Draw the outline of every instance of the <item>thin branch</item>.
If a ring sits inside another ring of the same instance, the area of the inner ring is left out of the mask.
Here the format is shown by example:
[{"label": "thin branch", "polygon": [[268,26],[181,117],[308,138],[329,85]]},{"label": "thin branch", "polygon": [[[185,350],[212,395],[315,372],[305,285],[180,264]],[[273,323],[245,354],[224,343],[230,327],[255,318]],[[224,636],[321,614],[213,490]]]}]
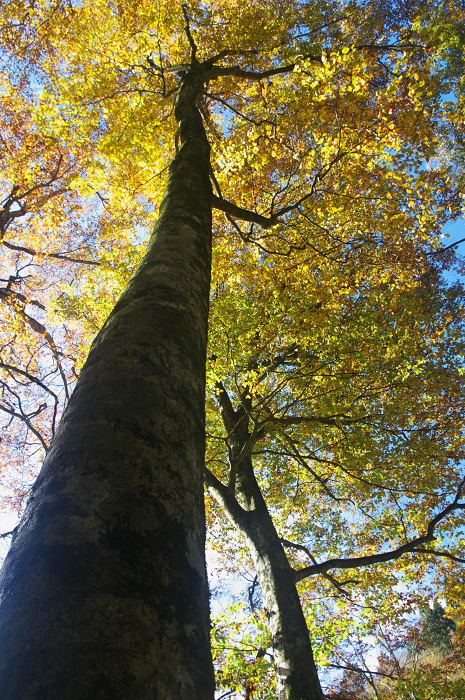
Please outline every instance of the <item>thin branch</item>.
[{"label": "thin branch", "polygon": [[382,672],[369,670],[369,671],[360,668],[352,665],[345,666],[336,664],[325,664],[325,668],[326,667],[344,670],[349,670],[361,673],[367,675],[371,674],[391,679],[395,679],[395,676],[391,674],[387,674]]},{"label": "thin branch", "polygon": [[370,44],[363,44],[355,45],[353,49],[362,50],[366,49],[370,51],[388,52],[404,52],[405,50],[412,49],[424,50],[426,45],[419,44],[415,44],[411,42],[408,42],[403,44],[386,44],[382,45]]},{"label": "thin branch", "polygon": [[233,690],[229,690],[219,697],[218,700],[223,700],[228,697],[229,697],[234,693],[237,691],[234,688]]},{"label": "thin branch", "polygon": [[[348,152],[339,152],[326,166],[318,171],[315,175],[309,192],[300,198],[293,204],[285,207],[273,213],[270,217],[266,217],[250,210],[239,207],[223,198],[213,195],[212,202],[213,207],[241,220],[260,225],[265,230],[269,229],[279,222],[279,218],[292,211],[297,209],[317,192],[318,185],[330,171]],[[291,249],[304,249],[306,246],[301,247],[291,246]],[[254,242],[260,247],[266,250],[255,241]]]},{"label": "thin branch", "polygon": [[423,548],[419,547],[421,548],[416,548],[411,551],[421,553],[430,554],[451,559],[453,561],[460,563],[465,563],[465,559],[457,557],[456,556],[444,551],[440,551],[428,548]]},{"label": "thin branch", "polygon": [[16,532],[16,528],[12,529],[14,530],[8,532],[2,533],[0,535],[0,539],[7,538],[5,537],[13,536]]},{"label": "thin branch", "polygon": [[257,121],[252,118],[245,115],[240,112],[223,99],[208,92],[204,92],[205,96],[224,105],[228,109],[241,118],[248,122],[253,124],[258,127],[264,124],[268,124],[275,127],[275,123],[273,121],[266,119],[262,119]]},{"label": "thin branch", "polygon": [[337,502],[351,502],[350,499],[338,497],[330,489],[327,484],[329,477],[324,478],[319,475],[309,466],[296,447],[295,442],[291,437],[284,433],[284,437],[290,445],[292,452],[292,456],[305,470],[309,472],[312,476],[320,485],[326,494],[333,500]]},{"label": "thin branch", "polygon": [[220,60],[227,57],[234,56],[241,56],[239,57],[248,56],[256,56],[259,51],[252,49],[250,50],[223,50],[217,54],[210,58],[205,61],[203,65],[211,67]]},{"label": "thin branch", "polygon": [[318,423],[323,425],[334,426],[357,424],[366,422],[369,416],[367,416],[360,418],[351,418],[345,417],[345,414],[335,414],[323,417],[317,416],[295,416],[281,417],[271,416],[263,421],[263,424],[270,422],[282,425],[294,425]]},{"label": "thin branch", "polygon": [[[21,317],[33,331],[41,335],[45,340],[51,349],[57,365],[60,374],[62,378],[66,399],[69,400],[69,393],[68,386],[65,374],[61,364],[60,355],[53,339],[46,327],[25,311],[24,306],[28,303],[25,297],[21,294],[10,289],[11,285],[11,280],[15,281],[15,277],[11,277],[6,289],[0,290],[0,299],[3,299],[13,311]],[[35,305],[44,308],[41,304],[35,301]],[[23,305],[18,303],[18,299]]]},{"label": "thin branch", "polygon": [[349,153],[345,150],[344,152],[340,152],[324,167],[319,170],[315,175],[309,192],[294,203],[275,212],[274,216],[279,217],[300,207],[304,202],[310,198],[316,193],[318,185],[331,170],[342,158]]},{"label": "thin branch", "polygon": [[443,247],[438,250],[431,252],[425,254],[425,256],[432,256],[439,255],[452,248],[464,242],[465,242],[465,238],[460,239],[460,240],[453,243],[447,246]]},{"label": "thin branch", "polygon": [[[279,367],[286,363],[288,360],[297,358],[299,354],[299,349],[297,343],[294,342],[288,346],[282,349],[279,355],[275,356],[273,360],[270,364],[263,363],[261,364],[265,364],[266,368],[262,374],[256,379],[257,383],[259,383],[265,379],[270,373],[275,371]],[[258,360],[255,364],[255,366],[258,366]],[[252,370],[255,367],[251,367]]]},{"label": "thin branch", "polygon": [[57,395],[48,387],[37,378],[32,375],[26,371],[0,361],[0,368],[6,369],[10,373],[17,373],[25,377],[31,381],[35,383],[52,396],[54,400],[54,412],[52,422],[52,434],[54,434],[55,430],[56,417],[57,413],[59,400]]},{"label": "thin branch", "polygon": [[[8,408],[5,406],[0,405],[0,410],[5,412],[13,417],[17,418],[24,422],[29,430],[37,437],[46,453],[47,453],[49,448],[47,444],[40,433],[30,422],[27,416],[16,412],[12,409]],[[45,408],[46,404],[43,405]]]},{"label": "thin branch", "polygon": [[4,240],[2,240],[3,245],[8,248],[16,251],[23,252],[32,256],[40,255],[45,257],[59,259],[79,264],[85,264],[97,266],[102,264],[98,261],[94,261],[71,257],[63,254],[53,253],[47,253],[39,251],[36,251],[30,248],[16,245],[8,242]]},{"label": "thin branch", "polygon": [[[322,574],[331,569],[351,569],[363,566],[368,566],[398,559],[404,554],[413,552],[424,544],[427,544],[435,539],[434,531],[437,524],[453,511],[459,509],[465,509],[465,504],[459,503],[463,487],[465,483],[465,477],[460,483],[454,500],[428,523],[426,534],[418,537],[393,550],[383,553],[351,558],[341,558],[333,559],[301,569],[296,571],[296,581],[300,581],[310,576],[317,574]],[[428,553],[435,553],[435,550],[428,550]]]},{"label": "thin branch", "polygon": [[52,337],[43,324],[42,324],[25,312],[24,309],[19,309],[13,306],[14,310],[22,317],[31,328],[33,330],[42,336],[49,346],[55,359],[60,375],[61,375],[67,401],[69,399],[69,391],[66,376],[63,370],[58,350]]}]

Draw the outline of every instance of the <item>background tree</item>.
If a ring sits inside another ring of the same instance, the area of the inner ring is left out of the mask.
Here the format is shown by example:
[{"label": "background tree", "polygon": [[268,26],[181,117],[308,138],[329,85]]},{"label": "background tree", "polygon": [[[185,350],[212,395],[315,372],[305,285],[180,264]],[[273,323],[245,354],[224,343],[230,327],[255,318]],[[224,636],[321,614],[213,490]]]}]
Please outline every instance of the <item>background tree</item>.
[{"label": "background tree", "polygon": [[[450,631],[454,624],[451,619],[446,620],[440,613],[431,615],[426,611],[412,620],[405,619],[396,624],[381,624],[376,633],[376,644],[378,652],[378,660],[376,670],[372,669],[374,665],[368,658],[369,645],[361,640],[347,648],[333,667],[344,669],[344,675],[334,687],[335,695],[344,694],[346,672],[350,671],[351,677],[358,678],[360,683],[365,682],[365,689],[361,697],[402,700],[414,697],[423,700],[446,697],[459,700],[463,695],[464,686],[464,661],[456,637],[451,638]],[[426,617],[433,621],[437,633],[439,616],[443,619],[439,626],[443,632],[447,629],[447,633],[436,634],[434,643],[424,634]]]},{"label": "background tree", "polygon": [[421,638],[425,648],[434,648],[446,651],[452,647],[452,638],[457,626],[453,620],[445,616],[445,610],[440,604],[435,601],[433,608],[428,607],[422,616],[421,625]]},{"label": "background tree", "polygon": [[[37,97],[32,86],[34,77],[19,69],[17,64],[5,62],[2,68],[1,125],[2,176],[1,189],[3,199],[0,219],[3,290],[1,294],[1,362],[2,410],[5,417],[0,448],[4,467],[0,473],[3,506],[20,508],[37,473],[38,458],[47,450],[87,352],[92,336],[102,324],[111,309],[111,299],[105,298],[99,279],[106,279],[106,295],[118,293],[131,274],[129,268],[140,258],[139,247],[134,244],[141,203],[133,200],[129,212],[122,207],[120,192],[106,193],[95,192],[88,183],[81,189],[76,185],[84,178],[91,144],[80,144],[78,148],[58,136],[45,133],[37,124]],[[78,279],[80,287],[80,298],[76,305],[85,311],[85,298],[91,294],[100,301],[100,308],[88,328],[77,327],[74,318],[76,308],[68,304],[65,290],[75,288]],[[96,293],[85,287],[85,280],[93,280]],[[119,233],[118,240],[111,240],[117,226]]]},{"label": "background tree", "polygon": [[[293,671],[312,668],[307,628],[288,608],[296,580],[337,568],[350,568],[392,561],[396,564],[361,577],[371,599],[368,606],[392,616],[388,591],[403,573],[407,581],[421,577],[430,566],[424,545],[439,534],[433,527],[440,522],[445,535],[455,527],[457,511],[461,512],[461,476],[455,465],[460,459],[460,357],[449,354],[461,334],[460,287],[444,292],[439,283],[440,268],[427,263],[427,272],[418,272],[429,258],[399,245],[394,258],[363,259],[371,249],[366,239],[359,258],[351,251],[350,263],[340,255],[345,243],[343,235],[319,249],[308,265],[308,250],[279,266],[262,252],[267,274],[258,295],[247,284],[259,275],[249,256],[239,263],[239,272],[232,282],[224,274],[213,301],[213,327],[221,330],[211,339],[212,387],[224,425],[211,415],[209,466],[221,480],[208,473],[206,483],[236,529],[244,535],[264,592],[265,610],[270,620],[278,673],[278,686],[284,697],[302,697],[309,682],[293,680]],[[283,552],[282,543],[310,557],[306,567],[296,556],[294,567],[303,571],[294,573]],[[343,218],[345,241],[362,219],[358,209],[358,216]],[[408,600],[396,606],[399,616],[421,595],[409,585]],[[453,324],[437,325],[440,314],[456,304]],[[365,596],[339,605],[340,613],[355,612]],[[328,238],[337,230],[338,210],[324,230]],[[223,545],[218,516],[215,512],[215,549]],[[433,329],[440,346],[432,354],[426,349]],[[346,302],[334,299],[334,289],[347,285]],[[363,268],[363,294],[357,284],[356,273]],[[346,211],[357,211],[360,202],[345,202]],[[371,282],[365,268],[372,263],[376,279]],[[460,558],[460,540],[449,552]],[[317,259],[319,264],[316,285],[311,276]],[[352,557],[355,544],[366,556]],[[414,550],[414,557],[399,561],[400,556]],[[323,625],[310,625],[316,638]],[[238,548],[236,540],[231,560],[236,564]],[[385,230],[392,233],[394,227],[389,216]],[[348,584],[361,584],[359,572]],[[325,590],[313,585],[312,597]],[[394,188],[386,172],[386,190]],[[445,376],[450,379],[444,403]],[[324,582],[338,586],[338,581],[331,577]],[[313,224],[319,210],[313,202]],[[390,313],[395,326],[388,330]],[[345,557],[334,554],[345,547]],[[315,562],[328,556],[329,564]],[[448,433],[436,431],[441,423]],[[371,612],[365,609],[367,627]],[[403,217],[401,208],[392,218]],[[334,608],[327,611],[334,622]],[[338,595],[348,592],[340,585]],[[449,490],[454,482],[459,492]],[[333,172],[331,184],[338,182]]]},{"label": "background tree", "polygon": [[[276,660],[281,658],[291,688],[293,668],[302,668],[306,641],[309,648],[307,628],[297,607],[295,616],[290,609],[291,594],[296,600],[296,581],[306,581],[305,598],[314,615],[319,606],[312,598],[332,596],[338,597],[339,614],[329,607],[327,623],[334,624],[335,616],[347,617],[363,610],[366,625],[379,614],[393,617],[392,600],[400,600],[396,613],[402,616],[419,595],[411,582],[420,579],[432,565],[430,556],[442,552],[439,543],[429,544],[443,532],[445,536],[455,528],[454,516],[464,508],[459,493],[451,494],[448,459],[444,453],[444,483],[431,494],[432,477],[438,479],[441,449],[437,450],[437,423],[430,434],[423,420],[432,415],[437,399],[447,425],[456,426],[461,404],[455,381],[451,384],[449,420],[444,408],[446,369],[436,351],[425,356],[425,328],[432,325],[431,306],[421,318],[418,293],[411,293],[416,312],[404,329],[408,344],[397,347],[401,354],[385,365],[373,347],[354,363],[354,338],[349,321],[368,344],[360,305],[352,306],[337,325],[335,316],[312,316],[312,340],[320,353],[304,352],[297,344],[265,361],[252,387],[250,366],[244,362],[228,383],[230,393],[243,389],[234,408],[223,385],[216,390],[225,428],[211,421],[210,466],[223,480],[208,473],[206,483],[244,540],[237,541],[237,535],[227,541],[214,510],[214,548],[234,547],[232,568],[236,568],[240,543],[247,543],[262,589],[265,609],[270,622]],[[407,356],[414,367],[413,347],[420,349],[422,360],[429,356],[427,373],[399,374],[399,383],[392,380],[393,367]],[[221,336],[232,350],[234,332],[244,332],[233,322]],[[386,327],[374,321],[370,312],[366,321],[382,338],[385,343]],[[404,596],[392,590],[402,576],[409,587]],[[458,437],[455,428],[441,437],[441,448]],[[343,580],[334,577],[338,569],[360,569]],[[344,404],[334,408],[333,401],[341,390],[341,374],[344,387]],[[405,442],[403,415],[413,429],[408,446]],[[324,624],[309,621],[315,637],[320,637]],[[257,317],[250,313],[243,316],[256,332]],[[431,371],[441,377],[436,397]],[[443,556],[460,557],[460,545]],[[345,361],[350,361],[350,385],[346,380]],[[428,375],[429,394],[419,391]],[[327,348],[321,342],[333,333],[334,338]],[[385,479],[386,457],[389,461],[390,480]],[[229,318],[237,319],[228,300]],[[365,402],[368,396],[372,413],[368,415]],[[359,568],[376,565],[372,573]],[[316,583],[313,577],[323,574],[324,580]],[[397,329],[402,315],[395,312]],[[236,499],[230,485],[235,478]],[[402,293],[402,304],[406,305],[406,292]],[[267,316],[267,331],[273,336]],[[381,344],[381,353],[385,356],[386,346]],[[282,546],[288,548],[289,563]],[[328,654],[327,642],[321,653]],[[362,460],[369,453],[368,465]],[[339,623],[343,630],[348,621]],[[342,338],[348,339],[346,350]]]}]

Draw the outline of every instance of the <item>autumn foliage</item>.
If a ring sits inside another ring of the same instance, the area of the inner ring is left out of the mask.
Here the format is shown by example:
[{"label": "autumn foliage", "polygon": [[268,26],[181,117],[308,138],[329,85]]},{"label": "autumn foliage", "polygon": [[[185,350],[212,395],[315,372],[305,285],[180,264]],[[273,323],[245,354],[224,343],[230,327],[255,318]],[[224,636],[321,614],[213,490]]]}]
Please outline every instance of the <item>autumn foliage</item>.
[{"label": "autumn foliage", "polygon": [[[345,658],[347,691],[358,697],[360,678],[348,663],[347,640],[364,639],[389,621],[399,623],[428,598],[447,588],[449,598],[461,599],[463,586],[451,593],[451,581],[463,576],[463,381],[464,295],[460,257],[442,236],[443,226],[461,215],[463,140],[463,10],[458,3],[382,3],[234,2],[106,2],[4,2],[3,6],[0,128],[2,161],[0,378],[3,421],[1,445],[3,505],[21,510],[91,344],[139,261],[156,216],[178,140],[173,112],[174,94],[192,62],[205,63],[207,75],[198,105],[211,147],[214,235],[207,377],[207,486],[224,487],[247,513],[254,506],[239,489],[246,457],[295,577],[318,665],[328,668]],[[263,611],[231,609],[226,618],[215,621],[214,649],[219,688],[235,688],[247,698],[275,697],[269,634]],[[207,495],[207,517],[217,577],[252,567],[249,549],[214,498]],[[237,458],[237,432],[225,416],[226,399],[248,429]]]}]

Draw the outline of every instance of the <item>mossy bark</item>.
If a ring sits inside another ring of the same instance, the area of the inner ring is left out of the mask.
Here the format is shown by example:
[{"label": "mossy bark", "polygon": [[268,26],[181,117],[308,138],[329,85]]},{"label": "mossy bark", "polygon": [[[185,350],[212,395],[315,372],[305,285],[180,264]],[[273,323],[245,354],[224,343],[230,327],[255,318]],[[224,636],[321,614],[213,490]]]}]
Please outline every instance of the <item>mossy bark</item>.
[{"label": "mossy bark", "polygon": [[157,223],[145,257],[94,342],[3,567],[1,580],[0,631],[0,697],[4,700],[204,700],[214,697],[213,669],[209,648],[209,611],[204,549],[204,516],[203,493],[205,365],[211,257],[211,190],[209,180],[209,146],[195,101],[202,84],[202,68],[196,64],[182,80],[176,102],[181,148],[171,167],[170,176]]},{"label": "mossy bark", "polygon": [[222,392],[221,401],[223,419],[230,437],[229,444],[232,470],[235,475],[234,492],[230,486],[225,486],[208,472],[206,476],[206,484],[212,494],[224,510],[230,521],[245,538],[259,582],[272,640],[277,689],[279,700],[322,700],[323,696],[313,656],[311,641],[297,591],[295,573],[288,560],[254,474],[252,459],[246,452],[250,437],[247,412],[242,406],[238,411],[234,410],[225,392]]}]

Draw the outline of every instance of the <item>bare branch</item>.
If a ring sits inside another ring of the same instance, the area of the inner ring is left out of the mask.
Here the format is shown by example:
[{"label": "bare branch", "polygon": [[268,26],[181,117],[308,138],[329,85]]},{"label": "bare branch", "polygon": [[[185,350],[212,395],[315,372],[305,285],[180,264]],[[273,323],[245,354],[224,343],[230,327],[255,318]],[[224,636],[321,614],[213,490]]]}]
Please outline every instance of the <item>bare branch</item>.
[{"label": "bare branch", "polygon": [[54,400],[54,412],[52,422],[52,435],[54,434],[59,400],[57,395],[48,387],[44,384],[37,378],[32,375],[26,371],[0,361],[0,368],[6,369],[9,373],[13,372],[21,375],[25,377],[31,381],[35,383],[52,396]]},{"label": "bare branch", "polygon": [[16,532],[16,528],[11,531],[10,531],[3,533],[0,534],[0,539],[7,538],[5,537],[13,536]]},{"label": "bare branch", "polygon": [[[37,437],[46,453],[48,451],[49,447],[38,430],[32,425],[28,417],[21,413],[18,413],[12,409],[2,405],[0,405],[0,410],[14,417],[19,419],[26,424],[27,428]],[[45,403],[43,406],[46,407]]]},{"label": "bare branch", "polygon": [[66,397],[69,401],[69,391],[66,376],[63,369],[58,351],[53,338],[43,325],[24,311],[24,309],[13,307],[16,312],[21,316],[30,327],[33,330],[42,336],[49,346],[55,359],[60,375],[61,375]]}]

